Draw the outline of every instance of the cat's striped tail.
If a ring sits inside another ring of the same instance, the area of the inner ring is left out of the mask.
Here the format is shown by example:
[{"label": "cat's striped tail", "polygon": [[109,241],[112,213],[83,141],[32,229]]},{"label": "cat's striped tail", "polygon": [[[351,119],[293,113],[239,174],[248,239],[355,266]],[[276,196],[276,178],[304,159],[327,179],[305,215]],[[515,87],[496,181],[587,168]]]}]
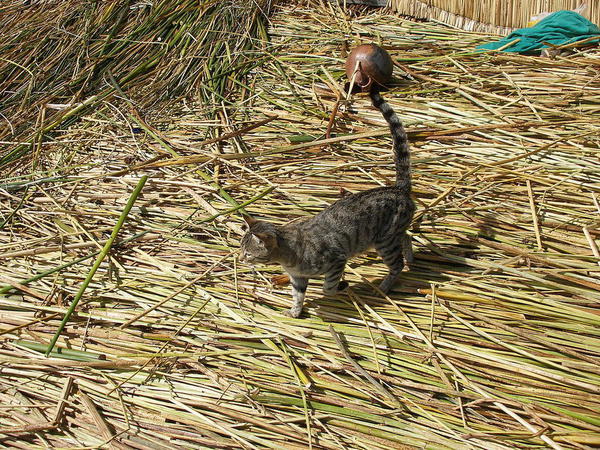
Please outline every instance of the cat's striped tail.
[{"label": "cat's striped tail", "polygon": [[411,191],[410,155],[410,151],[406,132],[399,118],[389,104],[381,96],[377,88],[373,88],[370,92],[370,96],[373,106],[381,112],[384,118],[388,122],[393,141],[394,160],[396,171],[396,185],[401,188],[407,191]]}]

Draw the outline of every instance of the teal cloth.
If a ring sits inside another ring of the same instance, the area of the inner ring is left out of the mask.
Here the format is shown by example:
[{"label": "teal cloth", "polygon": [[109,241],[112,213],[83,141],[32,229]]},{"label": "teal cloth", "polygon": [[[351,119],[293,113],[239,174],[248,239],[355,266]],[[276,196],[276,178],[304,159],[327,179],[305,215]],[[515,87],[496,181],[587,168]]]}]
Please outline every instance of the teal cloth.
[{"label": "teal cloth", "polygon": [[543,42],[547,42],[557,46],[571,43],[586,39],[591,37],[598,36],[598,40],[589,41],[596,43],[600,38],[600,28],[579,14],[572,11],[562,10],[554,13],[543,19],[532,27],[518,29],[502,40],[488,43],[478,46],[477,49],[483,49],[496,50],[520,37],[520,41],[504,49],[505,52],[512,52],[525,53],[540,50],[547,47]]}]

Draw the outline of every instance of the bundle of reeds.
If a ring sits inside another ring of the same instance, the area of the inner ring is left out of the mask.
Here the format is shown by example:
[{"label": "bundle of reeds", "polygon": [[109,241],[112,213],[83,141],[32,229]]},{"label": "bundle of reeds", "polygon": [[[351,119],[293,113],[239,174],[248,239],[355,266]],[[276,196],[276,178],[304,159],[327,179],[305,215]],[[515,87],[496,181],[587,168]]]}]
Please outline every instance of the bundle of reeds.
[{"label": "bundle of reeds", "polygon": [[[600,445],[600,290],[597,240],[600,236],[599,87],[596,81],[600,53],[592,49],[555,60],[471,52],[483,37],[428,23],[415,23],[379,12],[356,15],[324,3],[279,6],[271,18],[263,65],[231,100],[244,121],[231,119],[229,108],[216,120],[205,116],[205,101],[171,101],[164,113],[139,122],[125,99],[102,100],[69,125],[57,125],[52,143],[43,144],[27,177],[11,177],[0,185],[0,444],[8,447],[225,448],[433,448],[437,449],[590,448]],[[415,193],[419,207],[413,228],[417,261],[387,298],[372,287],[386,270],[373,253],[352,259],[347,268],[350,290],[337,298],[322,297],[317,280],[310,284],[305,318],[292,320],[281,313],[290,306],[290,288],[279,283],[279,266],[250,267],[237,263],[242,208],[278,223],[316,213],[339,197],[341,189],[354,192],[389,183],[393,178],[389,130],[363,95],[347,101],[342,91],[344,50],[361,41],[385,43],[397,65],[397,83],[385,95],[406,124],[411,143]],[[59,333],[60,323],[75,298],[82,299]],[[158,98],[163,90],[148,83],[147,94]],[[45,357],[53,336],[58,336],[56,347]],[[331,122],[331,138],[323,136]]]},{"label": "bundle of reeds", "polygon": [[575,9],[586,2],[586,7],[582,14],[594,23],[600,23],[600,5],[596,1],[570,0],[530,0],[526,1],[506,0],[390,0],[389,5],[395,11],[415,17],[438,20],[444,23],[469,31],[480,31],[506,34],[514,29],[525,27],[532,16],[545,12],[552,12],[562,10]]}]

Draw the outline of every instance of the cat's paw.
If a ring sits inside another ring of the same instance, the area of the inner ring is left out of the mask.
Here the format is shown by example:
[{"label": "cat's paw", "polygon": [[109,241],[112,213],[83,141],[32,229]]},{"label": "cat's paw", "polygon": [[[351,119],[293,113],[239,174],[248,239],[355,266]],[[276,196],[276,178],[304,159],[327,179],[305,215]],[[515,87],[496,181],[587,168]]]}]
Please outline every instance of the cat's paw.
[{"label": "cat's paw", "polygon": [[339,282],[338,287],[338,292],[344,291],[345,290],[349,287],[349,283],[347,281],[343,280]]},{"label": "cat's paw", "polygon": [[299,318],[302,312],[302,309],[290,308],[290,309],[283,312],[284,315],[291,318]]},{"label": "cat's paw", "polygon": [[349,283],[346,281],[340,281],[336,287],[330,287],[326,288],[324,285],[323,292],[324,294],[328,296],[334,296],[341,292],[345,290],[349,287]]}]

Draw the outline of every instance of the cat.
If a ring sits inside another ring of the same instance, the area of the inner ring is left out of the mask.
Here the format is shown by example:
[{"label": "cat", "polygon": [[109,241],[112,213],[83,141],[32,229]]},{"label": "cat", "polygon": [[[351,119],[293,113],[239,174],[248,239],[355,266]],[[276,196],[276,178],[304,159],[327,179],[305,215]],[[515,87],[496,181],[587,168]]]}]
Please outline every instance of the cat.
[{"label": "cat", "polygon": [[247,226],[247,230],[241,241],[240,260],[249,263],[279,263],[289,275],[292,287],[293,303],[287,315],[296,318],[300,316],[309,279],[324,274],[323,291],[325,295],[334,295],[348,287],[348,283],[341,280],[347,259],[374,247],[390,270],[379,287],[385,294],[390,291],[400,272],[407,269],[413,258],[411,238],[406,232],[411,223],[415,209],[411,194],[410,155],[406,132],[393,109],[381,96],[379,89],[373,88],[370,93],[371,102],[382,114],[389,126],[392,135],[396,178],[395,185],[376,188],[343,197],[313,217],[294,221],[282,226],[244,216]]}]

